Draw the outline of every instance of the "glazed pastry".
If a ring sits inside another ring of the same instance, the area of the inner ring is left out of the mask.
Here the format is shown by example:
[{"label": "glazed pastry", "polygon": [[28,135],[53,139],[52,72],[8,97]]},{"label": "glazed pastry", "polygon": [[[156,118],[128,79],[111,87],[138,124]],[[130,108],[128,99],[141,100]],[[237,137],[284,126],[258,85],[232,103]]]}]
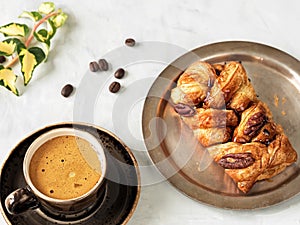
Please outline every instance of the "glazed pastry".
[{"label": "glazed pastry", "polygon": [[267,147],[263,144],[255,142],[251,143],[242,144],[233,142],[228,142],[228,143],[212,146],[208,148],[209,154],[213,157],[214,161],[224,168],[226,173],[234,180],[238,188],[245,193],[247,193],[258,179],[264,172],[268,166],[268,162],[270,161],[270,156],[268,153]]},{"label": "glazed pastry", "polygon": [[191,129],[203,128],[222,127],[231,126],[229,127],[234,127],[238,125],[238,118],[234,112],[234,111],[230,110],[210,109],[197,108],[195,112],[194,116],[190,117],[183,116],[182,119]]},{"label": "glazed pastry", "polygon": [[259,142],[268,145],[275,139],[276,134],[284,133],[283,132],[283,130],[281,126],[276,124],[275,123],[271,121],[272,122],[267,122],[259,131],[257,135],[257,136],[252,139],[252,142]]},{"label": "glazed pastry", "polygon": [[207,147],[213,145],[230,141],[231,137],[232,130],[228,127],[223,128],[221,127],[214,127],[212,128],[194,129],[193,131],[194,135],[197,139],[202,145],[202,146]]},{"label": "glazed pastry", "polygon": [[230,62],[226,64],[225,64],[223,69],[220,73],[220,74],[217,78],[210,92],[210,93],[205,100],[205,106],[208,108],[221,108],[225,106],[225,105],[240,88],[247,83],[248,79],[246,73],[246,72],[241,64],[237,62]]},{"label": "glazed pastry", "polygon": [[270,157],[267,168],[266,169],[258,178],[258,180],[262,180],[267,179],[276,175],[283,171],[285,168],[293,163],[297,160],[297,154],[295,150],[293,148],[286,135],[281,133],[277,135],[274,141],[272,141],[268,147],[268,153]]},{"label": "glazed pastry", "polygon": [[232,142],[217,145],[207,148],[210,154],[218,164],[224,168],[226,173],[235,181],[239,189],[245,193],[247,193],[252,187],[256,181],[267,179],[272,177],[282,172],[285,168],[293,163],[297,160],[297,154],[291,145],[287,137],[283,134],[278,134],[273,142],[268,146],[257,142],[253,142],[244,144]]},{"label": "glazed pastry", "polygon": [[234,112],[235,111],[229,110],[209,109],[197,108],[192,116],[182,115],[181,117],[185,124],[193,131],[195,136],[202,145],[206,147],[214,144],[226,142],[231,139],[232,129],[228,127],[233,127],[237,126],[238,122],[238,118]]},{"label": "glazed pastry", "polygon": [[234,110],[238,112],[241,112],[245,110],[250,104],[257,101],[257,99],[255,91],[251,83],[247,80],[246,84],[245,84],[232,96],[231,100],[227,103],[227,107]]},{"label": "glazed pastry", "polygon": [[266,104],[260,101],[257,103],[255,103],[241,114],[241,120],[238,126],[235,128],[233,137],[233,141],[243,143],[250,142],[253,137],[255,137],[266,122],[271,120],[272,118],[270,111],[266,105]]},{"label": "glazed pastry", "polygon": [[[181,121],[193,131],[195,137],[201,145],[207,148],[214,161],[224,168],[226,173],[234,180],[237,185],[238,189],[245,193],[250,191],[255,182],[273,177],[281,172],[288,166],[297,161],[297,154],[290,143],[281,126],[273,121],[272,114],[268,106],[257,98],[254,88],[248,78],[245,70],[241,63],[235,62],[230,62],[226,64],[215,64],[209,67],[207,63],[196,62],[178,79],[178,86],[172,90],[171,95],[174,105],[174,110],[180,115]],[[196,75],[199,66],[211,69],[203,70]],[[195,77],[202,77],[196,82]],[[191,82],[190,91],[188,82]],[[209,77],[215,77],[210,80]],[[203,101],[202,105],[198,104]]]},{"label": "glazed pastry", "polygon": [[256,94],[254,89],[248,78],[245,70],[241,64],[237,62],[230,62],[222,66],[223,65],[218,64],[214,65],[215,71],[218,71],[219,75],[216,80],[205,101],[205,108],[224,108],[227,104],[227,108],[233,109],[238,112],[242,111],[252,102],[256,101]]},{"label": "glazed pastry", "polygon": [[201,61],[197,61],[187,68],[184,72],[179,78],[177,82],[177,87],[171,90],[171,97],[172,101],[176,104],[181,103],[192,105],[196,105],[203,101],[206,97],[208,91],[213,84],[215,79],[215,71],[213,67],[209,64]]},{"label": "glazed pastry", "polygon": [[222,64],[214,64],[212,65],[215,70],[217,76],[219,76],[224,69],[224,66],[226,65]]}]

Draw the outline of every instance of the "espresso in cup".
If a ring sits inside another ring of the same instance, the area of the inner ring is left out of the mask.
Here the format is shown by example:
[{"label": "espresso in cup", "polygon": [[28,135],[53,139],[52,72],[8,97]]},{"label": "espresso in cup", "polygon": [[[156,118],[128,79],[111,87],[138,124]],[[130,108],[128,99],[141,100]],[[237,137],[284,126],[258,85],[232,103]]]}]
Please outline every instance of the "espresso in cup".
[{"label": "espresso in cup", "polygon": [[59,220],[69,221],[76,220],[83,217],[100,204],[99,200],[103,201],[100,197],[105,192],[106,184],[105,177],[107,165],[105,153],[102,145],[97,138],[87,132],[71,128],[58,128],[47,132],[38,137],[28,148],[23,161],[23,170],[24,176],[27,186],[19,188],[8,195],[5,200],[5,205],[9,213],[14,214],[25,212],[26,210],[39,208],[41,212]]},{"label": "espresso in cup", "polygon": [[101,166],[96,153],[91,144],[87,141],[79,137],[67,135],[56,137],[47,141],[39,147],[32,157],[29,168],[29,174],[32,184],[42,193],[52,198],[59,199],[72,199],[83,195],[93,188],[96,184],[101,176]]}]

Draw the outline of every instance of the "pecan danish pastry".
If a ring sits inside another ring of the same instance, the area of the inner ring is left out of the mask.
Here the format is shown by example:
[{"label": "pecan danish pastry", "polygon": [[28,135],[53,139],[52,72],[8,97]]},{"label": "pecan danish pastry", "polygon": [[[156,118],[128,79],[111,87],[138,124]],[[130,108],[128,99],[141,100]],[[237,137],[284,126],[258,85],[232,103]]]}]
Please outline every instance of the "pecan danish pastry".
[{"label": "pecan danish pastry", "polygon": [[272,114],[267,105],[258,99],[253,87],[242,64],[238,62],[229,62],[225,64],[218,64],[210,65],[204,62],[199,61],[192,64],[178,79],[177,86],[171,92],[171,98],[174,104],[174,109],[180,117],[182,122],[192,130],[195,137],[203,147],[207,147],[208,151],[215,162],[224,168],[225,172],[234,180],[240,190],[245,193],[250,191],[255,182],[273,177],[281,172],[288,166],[297,161],[297,154],[284,132],[282,127],[273,121]]},{"label": "pecan danish pastry", "polygon": [[209,109],[197,108],[194,115],[192,117],[180,116],[184,122],[189,128],[193,130],[195,136],[202,145],[206,147],[215,144],[220,143],[228,142],[231,138],[232,129],[229,127],[234,127],[238,125],[238,118],[235,113],[231,110]]},{"label": "pecan danish pastry", "polygon": [[240,63],[236,62],[230,62],[221,67],[219,64],[214,66],[216,72],[218,70],[219,75],[216,74],[217,78],[206,99],[205,100],[205,107],[210,108],[223,108],[227,105],[229,106],[225,108],[230,108],[237,111],[241,111],[245,109],[250,103],[256,100],[256,95],[254,89],[252,85],[248,79],[246,72],[244,68]]},{"label": "pecan danish pastry", "polygon": [[249,142],[252,138],[256,136],[261,129],[266,123],[272,119],[272,117],[270,111],[266,105],[266,104],[260,101],[256,102],[258,103],[255,103],[247,109],[241,113],[241,120],[239,124],[236,128],[234,132],[233,139],[233,141],[243,143]]},{"label": "pecan danish pastry", "polygon": [[263,174],[267,167],[270,159],[270,155],[268,153],[268,148],[263,144],[255,142],[243,144],[234,142],[228,142],[228,143],[212,146],[207,149],[217,163],[224,168],[226,173],[236,182],[238,188],[245,193],[249,191],[256,181],[257,181],[261,174]]},{"label": "pecan danish pastry", "polygon": [[177,82],[177,87],[171,90],[171,96],[172,100],[175,104],[182,103],[192,105],[196,105],[203,101],[206,97],[208,91],[213,84],[215,79],[215,71],[213,67],[209,64],[204,62],[198,62],[194,63],[188,68],[184,72],[179,78]]}]

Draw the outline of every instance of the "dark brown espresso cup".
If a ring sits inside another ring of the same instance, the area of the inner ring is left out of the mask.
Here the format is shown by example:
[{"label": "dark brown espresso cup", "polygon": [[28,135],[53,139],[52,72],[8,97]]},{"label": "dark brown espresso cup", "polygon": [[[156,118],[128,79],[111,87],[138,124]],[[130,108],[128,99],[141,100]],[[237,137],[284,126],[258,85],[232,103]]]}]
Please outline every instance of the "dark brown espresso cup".
[{"label": "dark brown espresso cup", "polygon": [[93,208],[103,194],[105,189],[105,177],[107,165],[106,160],[105,153],[100,142],[92,135],[87,132],[70,128],[58,128],[45,133],[35,140],[29,147],[25,155],[23,163],[23,172],[27,186],[21,187],[8,195],[5,201],[5,206],[9,213],[14,214],[22,213],[28,210],[38,209],[48,216],[55,218],[65,218],[69,219],[81,217],[89,210]]}]

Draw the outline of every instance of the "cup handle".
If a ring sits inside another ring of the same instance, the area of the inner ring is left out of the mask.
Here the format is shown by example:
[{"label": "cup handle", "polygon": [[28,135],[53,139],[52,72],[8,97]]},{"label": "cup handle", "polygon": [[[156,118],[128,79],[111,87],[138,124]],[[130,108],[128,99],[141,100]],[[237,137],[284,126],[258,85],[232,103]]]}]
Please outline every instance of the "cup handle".
[{"label": "cup handle", "polygon": [[34,209],[38,207],[39,206],[39,202],[35,196],[31,191],[29,187],[27,186],[28,187],[18,189],[8,195],[5,200],[5,205],[8,212],[13,215],[22,213],[30,209]]}]

